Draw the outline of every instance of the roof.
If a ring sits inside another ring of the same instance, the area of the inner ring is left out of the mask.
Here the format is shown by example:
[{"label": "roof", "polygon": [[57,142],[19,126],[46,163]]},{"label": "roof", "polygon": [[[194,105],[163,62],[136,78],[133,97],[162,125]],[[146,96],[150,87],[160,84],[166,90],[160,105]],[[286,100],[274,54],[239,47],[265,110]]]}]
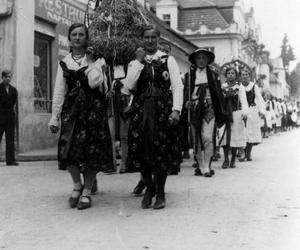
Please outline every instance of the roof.
[{"label": "roof", "polygon": [[234,18],[233,13],[233,8],[228,7],[230,8],[225,8],[219,9],[219,11],[223,17],[227,22],[227,23],[231,23],[232,22]]},{"label": "roof", "polygon": [[217,6],[221,8],[226,7],[233,7],[236,1],[239,1],[237,0],[209,0],[213,2],[217,5]]},{"label": "roof", "polygon": [[224,18],[218,10],[218,9],[214,7],[215,8],[201,9],[183,9],[179,12],[178,21],[178,29],[182,31],[185,31],[186,29],[190,29],[194,31],[199,29],[201,24],[205,25],[210,29],[214,29],[218,27],[222,28],[222,29],[226,28],[230,25],[229,24]]},{"label": "roof", "polygon": [[188,8],[195,8],[210,7],[214,7],[217,5],[212,2],[213,1],[207,0],[178,0],[178,2],[179,6],[183,9]]},{"label": "roof", "polygon": [[156,25],[156,27],[160,30],[162,38],[165,39],[172,44],[177,47],[181,50],[188,54],[192,53],[194,50],[198,48],[196,45],[189,41],[172,29],[163,21],[157,17],[154,13],[148,11],[148,15],[152,24]]},{"label": "roof", "polygon": [[228,7],[232,7],[237,0],[177,0],[179,5],[182,7],[180,8],[194,8],[211,7],[218,6],[219,8]]}]

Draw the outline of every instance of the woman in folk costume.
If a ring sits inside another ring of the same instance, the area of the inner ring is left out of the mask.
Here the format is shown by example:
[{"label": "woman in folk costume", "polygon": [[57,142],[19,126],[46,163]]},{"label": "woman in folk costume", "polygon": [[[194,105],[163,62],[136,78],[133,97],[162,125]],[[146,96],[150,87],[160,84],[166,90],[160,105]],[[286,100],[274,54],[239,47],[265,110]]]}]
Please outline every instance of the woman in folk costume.
[{"label": "woman in folk costume", "polygon": [[247,100],[249,108],[247,117],[246,126],[247,141],[247,145],[245,149],[245,157],[239,160],[243,161],[247,160],[248,161],[252,161],[251,154],[253,145],[257,145],[257,144],[261,143],[262,139],[260,127],[260,116],[265,113],[265,108],[263,104],[264,102],[258,87],[255,83],[251,81],[252,73],[252,69],[245,67],[241,72],[241,81],[243,86],[245,87]]},{"label": "woman in folk costume", "polygon": [[280,102],[278,98],[275,98],[275,105],[276,121],[276,132],[280,132],[282,127],[282,107]]},{"label": "woman in folk costume", "polygon": [[274,115],[273,114],[274,111],[272,109],[272,105],[269,95],[264,96],[266,97],[266,110],[265,115],[267,131],[267,136],[271,136],[270,135],[272,128],[272,120]]},{"label": "woman in folk costume", "polygon": [[213,63],[215,56],[213,53],[205,49],[198,49],[189,56],[189,59],[192,64],[190,72],[186,74],[186,81],[189,83],[185,85],[185,107],[188,108],[191,115],[191,125],[193,136],[194,152],[197,162],[200,166],[195,169],[195,176],[213,177],[214,172],[211,168],[211,163],[214,152],[215,123],[219,128],[228,121],[229,115],[225,101],[222,92],[221,85],[218,74],[212,71],[209,64]]},{"label": "woman in folk costume", "polygon": [[278,113],[277,106],[276,102],[275,97],[271,96],[271,104],[270,108],[271,107],[272,123],[272,128],[274,135],[277,131],[277,117]]},{"label": "woman in folk costume", "polygon": [[[49,124],[52,133],[57,133],[59,129],[59,123],[61,124],[60,135],[58,145],[58,151],[59,169],[64,170],[68,170],[73,181],[74,188],[69,200],[69,204],[71,208],[85,209],[91,207],[91,190],[97,174],[100,171],[110,172],[114,170],[112,159],[112,147],[107,118],[107,103],[105,95],[107,89],[103,67],[103,62],[99,59],[95,61],[93,57],[92,49],[87,47],[89,35],[87,28],[83,23],[74,23],[69,29],[68,37],[71,45],[71,52],[59,63],[54,91],[52,110],[52,117]],[[80,173],[83,173],[84,181],[83,185],[81,181]]]},{"label": "woman in folk costume", "polygon": [[[232,115],[232,119],[231,122],[227,123],[225,133],[223,137],[222,144],[224,152],[224,162],[222,166],[223,169],[230,168],[236,168],[236,156],[238,148],[242,148],[246,147],[246,143],[247,141],[245,123],[247,119],[248,105],[246,96],[245,87],[237,82],[238,72],[236,69],[235,64],[225,64],[227,65],[222,67],[226,78],[226,82],[222,86],[222,88],[226,103]],[[231,148],[231,161],[229,161],[229,154]]]},{"label": "woman in folk costume", "polygon": [[[129,64],[128,68],[127,77],[123,81],[134,94],[134,98],[131,107],[131,115],[128,136],[128,149],[127,172],[140,171],[146,186],[146,190],[142,202],[142,208],[150,208],[153,198],[156,194],[156,200],[153,207],[155,209],[160,209],[165,207],[165,185],[168,171],[176,171],[178,167],[179,154],[177,125],[179,121],[179,116],[182,108],[183,98],[183,85],[181,80],[179,68],[174,58],[158,50],[158,42],[160,37],[160,33],[155,26],[149,25],[144,28],[141,37],[145,49],[139,48],[136,54],[136,59]],[[153,174],[155,177],[155,184],[153,180]]]},{"label": "woman in folk costume", "polygon": [[261,114],[260,117],[260,122],[261,132],[262,138],[268,138],[267,133],[267,129],[266,112],[266,97],[264,92],[263,94],[262,88],[259,87],[259,90],[261,94],[262,98],[262,105],[264,109],[264,114]]}]

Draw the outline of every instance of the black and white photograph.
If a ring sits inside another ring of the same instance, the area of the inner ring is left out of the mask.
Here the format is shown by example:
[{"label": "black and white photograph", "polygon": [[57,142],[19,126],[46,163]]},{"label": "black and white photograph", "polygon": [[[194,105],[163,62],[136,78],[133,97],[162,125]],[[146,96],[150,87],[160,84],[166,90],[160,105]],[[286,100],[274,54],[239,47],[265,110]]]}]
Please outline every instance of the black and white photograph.
[{"label": "black and white photograph", "polygon": [[0,0],[0,249],[11,250],[295,250],[300,249],[300,30],[300,0]]}]

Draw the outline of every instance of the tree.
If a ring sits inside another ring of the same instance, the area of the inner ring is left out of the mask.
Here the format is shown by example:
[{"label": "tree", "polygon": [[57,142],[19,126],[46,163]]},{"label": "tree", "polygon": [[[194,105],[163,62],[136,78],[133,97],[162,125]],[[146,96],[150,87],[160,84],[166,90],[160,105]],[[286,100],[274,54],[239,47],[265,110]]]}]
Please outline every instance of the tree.
[{"label": "tree", "polygon": [[295,97],[300,97],[300,61],[295,68],[291,73],[289,77],[289,82],[291,89],[291,95]]},{"label": "tree", "polygon": [[288,37],[287,34],[285,34],[282,42],[281,51],[281,56],[283,60],[283,64],[286,71],[288,74],[289,66],[290,62],[296,59],[293,49],[289,43]]}]

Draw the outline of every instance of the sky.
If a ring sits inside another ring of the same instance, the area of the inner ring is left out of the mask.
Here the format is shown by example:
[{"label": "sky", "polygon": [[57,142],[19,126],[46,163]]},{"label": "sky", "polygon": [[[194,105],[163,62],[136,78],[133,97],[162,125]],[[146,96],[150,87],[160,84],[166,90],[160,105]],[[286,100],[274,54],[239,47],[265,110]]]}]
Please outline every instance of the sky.
[{"label": "sky", "polygon": [[272,58],[276,57],[280,55],[282,40],[285,33],[287,33],[289,41],[295,52],[297,60],[291,64],[293,68],[300,58],[300,0],[244,0],[247,7],[253,5],[256,23],[261,25],[262,33],[262,43],[266,44],[266,49],[270,51]]}]

